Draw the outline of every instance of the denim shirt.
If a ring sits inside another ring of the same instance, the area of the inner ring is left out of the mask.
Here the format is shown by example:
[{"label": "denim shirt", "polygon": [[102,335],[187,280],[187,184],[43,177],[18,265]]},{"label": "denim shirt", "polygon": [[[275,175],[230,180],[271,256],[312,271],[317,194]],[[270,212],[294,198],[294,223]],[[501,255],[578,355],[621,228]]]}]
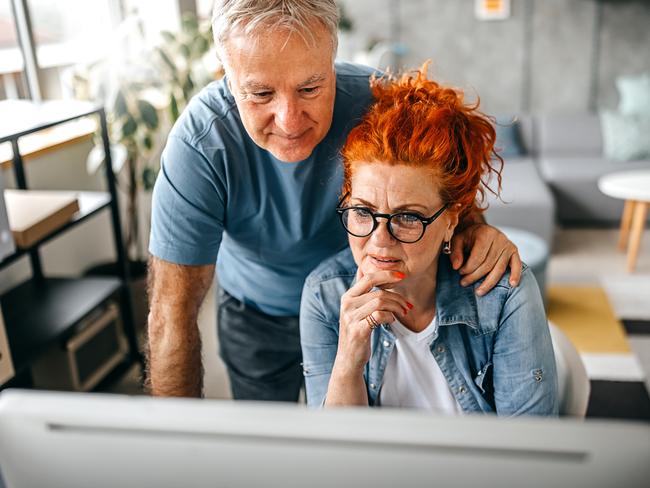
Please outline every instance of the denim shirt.
[{"label": "denim shirt", "polygon": [[[524,265],[519,287],[510,287],[507,273],[490,292],[480,298],[474,293],[480,282],[468,287],[461,287],[459,273],[453,269],[448,256],[441,255],[438,266],[436,298],[437,337],[431,345],[431,351],[463,413],[493,413],[506,416],[522,415],[557,415],[559,405],[556,367],[550,334],[539,289],[531,270]],[[310,274],[303,289],[300,319],[300,330],[307,401],[310,406],[323,406],[338,346],[340,299],[353,283],[357,268],[349,248],[325,261]],[[364,373],[370,406],[377,406],[386,366],[394,347],[395,337],[388,324],[383,324],[371,333],[371,356]]]}]

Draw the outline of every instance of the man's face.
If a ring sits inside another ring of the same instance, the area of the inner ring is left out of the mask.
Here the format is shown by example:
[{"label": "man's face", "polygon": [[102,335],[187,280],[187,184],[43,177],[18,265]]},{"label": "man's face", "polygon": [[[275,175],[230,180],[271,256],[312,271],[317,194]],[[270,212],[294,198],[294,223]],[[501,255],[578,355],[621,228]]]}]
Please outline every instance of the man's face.
[{"label": "man's face", "polygon": [[335,98],[335,74],[333,64],[333,48],[330,35],[324,27],[315,24],[313,31],[315,43],[306,43],[301,36],[283,29],[272,29],[252,39],[236,33],[230,36],[225,45],[225,66],[230,88],[233,93],[244,127],[256,144],[272,153],[277,159],[287,162],[299,162],[309,157],[316,145],[325,137],[331,125]]}]

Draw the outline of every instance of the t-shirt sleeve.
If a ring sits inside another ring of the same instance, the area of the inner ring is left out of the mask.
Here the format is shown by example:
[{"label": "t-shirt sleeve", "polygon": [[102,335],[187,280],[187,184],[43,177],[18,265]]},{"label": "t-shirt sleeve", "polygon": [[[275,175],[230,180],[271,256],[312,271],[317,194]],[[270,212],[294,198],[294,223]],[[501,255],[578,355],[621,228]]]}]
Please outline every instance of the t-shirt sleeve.
[{"label": "t-shirt sleeve", "polygon": [[[194,265],[215,264],[224,228],[226,192],[225,179],[216,169],[224,167],[218,162],[209,160],[194,146],[180,137],[170,135],[161,158],[161,168],[153,192],[149,252],[158,258],[178,264]],[[215,157],[223,157],[223,152],[217,152]]]}]

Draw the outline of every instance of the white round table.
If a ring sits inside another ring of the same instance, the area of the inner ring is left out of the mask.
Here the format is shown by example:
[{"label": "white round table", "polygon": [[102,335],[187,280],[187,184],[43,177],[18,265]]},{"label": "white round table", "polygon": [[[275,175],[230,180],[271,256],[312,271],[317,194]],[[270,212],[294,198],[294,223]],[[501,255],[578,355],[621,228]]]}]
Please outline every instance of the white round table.
[{"label": "white round table", "polygon": [[626,171],[613,173],[602,176],[597,183],[601,192],[611,197],[625,200],[625,205],[621,223],[619,243],[619,248],[623,250],[627,247],[628,253],[627,271],[632,272],[635,268],[642,235],[650,203],[650,169],[644,170]]}]

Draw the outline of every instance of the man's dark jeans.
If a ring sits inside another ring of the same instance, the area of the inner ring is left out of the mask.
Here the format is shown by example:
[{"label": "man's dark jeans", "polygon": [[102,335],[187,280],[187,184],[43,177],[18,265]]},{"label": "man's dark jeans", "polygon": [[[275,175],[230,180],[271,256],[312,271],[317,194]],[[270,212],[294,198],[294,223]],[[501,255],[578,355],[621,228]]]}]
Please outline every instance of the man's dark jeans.
[{"label": "man's dark jeans", "polygon": [[285,317],[270,316],[248,306],[221,289],[218,293],[218,333],[220,348],[220,354],[227,367],[233,398],[239,400],[261,400],[297,402],[303,383],[303,377],[301,363],[302,357],[300,345],[298,317],[293,316]]}]

